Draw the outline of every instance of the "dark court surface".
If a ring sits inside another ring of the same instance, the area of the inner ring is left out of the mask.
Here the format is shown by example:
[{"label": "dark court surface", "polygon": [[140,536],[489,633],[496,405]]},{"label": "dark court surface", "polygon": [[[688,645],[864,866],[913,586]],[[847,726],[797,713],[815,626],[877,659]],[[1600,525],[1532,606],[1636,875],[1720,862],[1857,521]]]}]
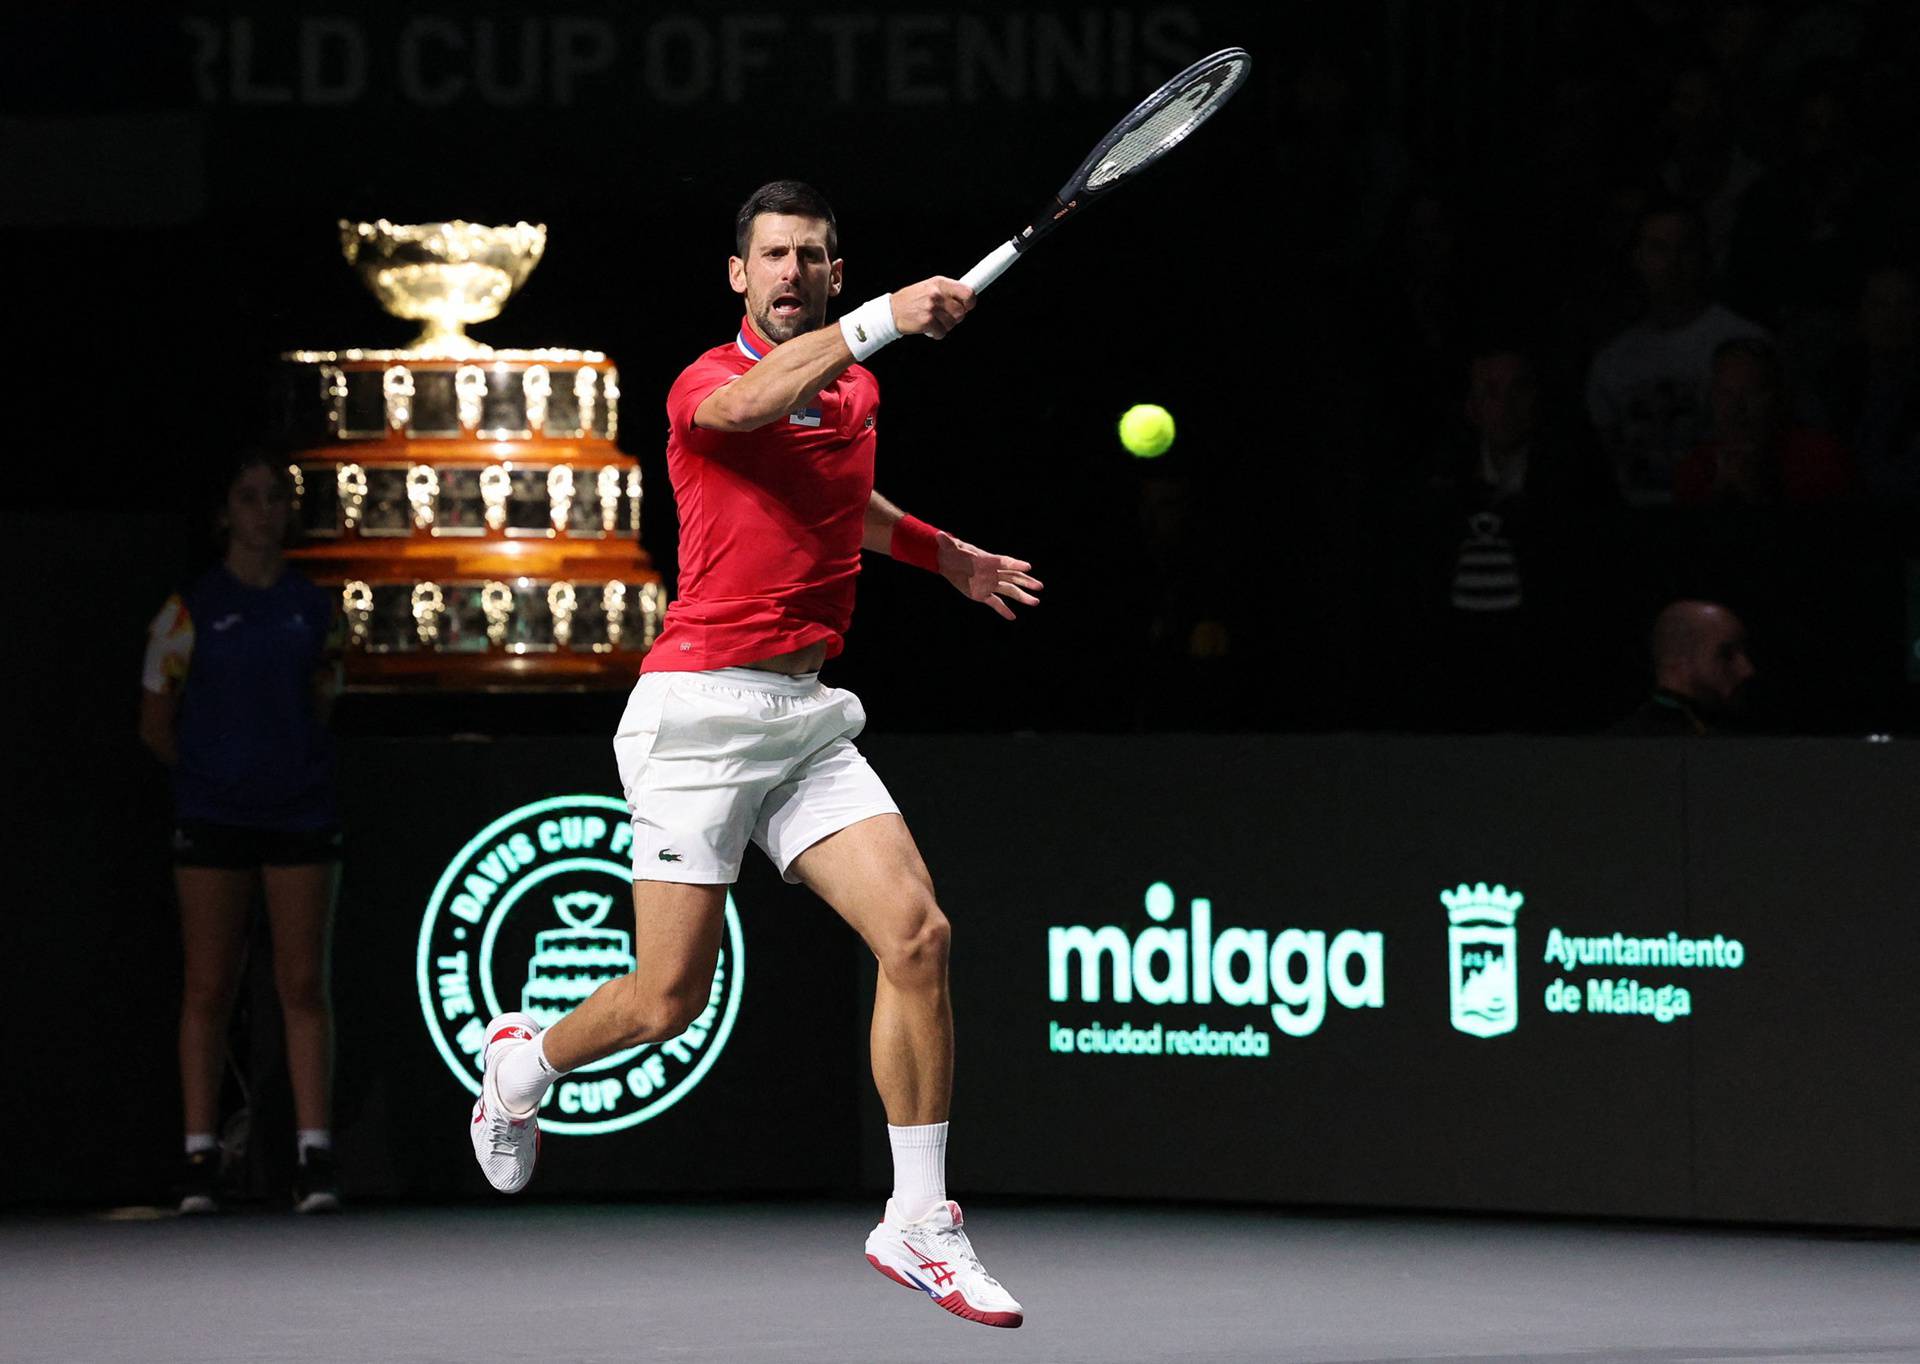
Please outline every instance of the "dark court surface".
[{"label": "dark court surface", "polygon": [[977,1250],[1028,1308],[1026,1328],[1011,1332],[965,1324],[872,1272],[860,1250],[875,1209],[849,1204],[549,1206],[358,1210],[327,1221],[261,1214],[189,1221],[40,1216],[0,1219],[0,1358],[18,1361],[747,1361],[1088,1361],[1634,1361],[1638,1364],[1920,1360],[1920,1241],[1817,1234],[1430,1218],[1306,1217],[1266,1212],[980,1205],[969,1212]]}]

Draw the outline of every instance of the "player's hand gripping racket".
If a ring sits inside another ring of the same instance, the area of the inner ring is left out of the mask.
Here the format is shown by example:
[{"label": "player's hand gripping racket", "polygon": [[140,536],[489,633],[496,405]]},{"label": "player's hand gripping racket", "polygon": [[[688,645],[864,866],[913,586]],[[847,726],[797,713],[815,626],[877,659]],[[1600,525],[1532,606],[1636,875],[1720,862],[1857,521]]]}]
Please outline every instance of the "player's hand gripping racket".
[{"label": "player's hand gripping racket", "polygon": [[1242,86],[1252,66],[1247,51],[1233,46],[1199,60],[1157,88],[1107,133],[1061,188],[1026,227],[970,269],[961,281],[978,292],[993,282],[1027,249],[1073,214],[1151,166],[1193,132]]}]

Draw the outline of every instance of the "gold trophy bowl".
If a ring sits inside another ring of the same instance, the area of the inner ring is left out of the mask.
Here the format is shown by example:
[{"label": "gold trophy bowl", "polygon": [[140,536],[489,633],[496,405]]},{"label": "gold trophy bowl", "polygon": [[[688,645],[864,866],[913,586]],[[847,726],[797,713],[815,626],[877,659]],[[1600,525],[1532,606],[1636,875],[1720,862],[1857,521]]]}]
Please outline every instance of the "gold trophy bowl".
[{"label": "gold trophy bowl", "polygon": [[509,226],[490,226],[459,221],[404,225],[382,219],[371,222],[339,221],[343,254],[389,314],[425,324],[405,352],[412,355],[457,358],[490,355],[493,348],[465,336],[464,327],[494,318],[542,258],[546,240],[546,226],[522,221]]}]

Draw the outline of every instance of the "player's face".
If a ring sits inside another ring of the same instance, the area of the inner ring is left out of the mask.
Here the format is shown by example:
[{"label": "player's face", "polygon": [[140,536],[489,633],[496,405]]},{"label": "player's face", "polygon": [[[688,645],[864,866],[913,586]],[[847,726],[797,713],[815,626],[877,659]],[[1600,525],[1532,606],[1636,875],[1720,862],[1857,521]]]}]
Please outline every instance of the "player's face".
[{"label": "player's face", "polygon": [[746,257],[730,257],[729,274],[733,290],[745,297],[748,316],[766,339],[779,343],[826,325],[829,300],[840,292],[842,261],[828,257],[828,224],[820,219],[769,213],[754,218]]}]

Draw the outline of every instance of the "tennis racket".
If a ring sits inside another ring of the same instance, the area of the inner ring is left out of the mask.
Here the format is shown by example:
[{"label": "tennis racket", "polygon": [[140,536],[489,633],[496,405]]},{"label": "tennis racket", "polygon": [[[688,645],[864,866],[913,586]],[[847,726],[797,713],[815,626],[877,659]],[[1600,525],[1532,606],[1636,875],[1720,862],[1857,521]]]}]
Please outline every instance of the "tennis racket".
[{"label": "tennis racket", "polygon": [[1036,242],[1078,212],[1160,160],[1222,106],[1243,85],[1252,65],[1247,51],[1232,46],[1198,60],[1149,95],[1106,134],[1055,195],[1020,232],[985,257],[961,278],[975,292],[987,287]]}]

